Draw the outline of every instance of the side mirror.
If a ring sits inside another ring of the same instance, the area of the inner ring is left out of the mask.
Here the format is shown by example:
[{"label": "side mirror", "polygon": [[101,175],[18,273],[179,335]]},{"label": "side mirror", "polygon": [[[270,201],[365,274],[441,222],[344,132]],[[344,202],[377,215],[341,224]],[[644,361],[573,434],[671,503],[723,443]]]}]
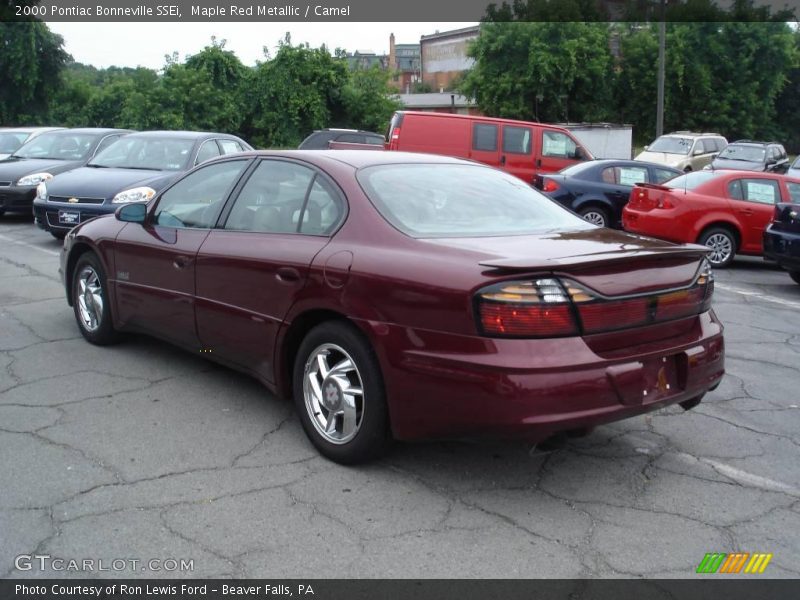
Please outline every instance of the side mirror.
[{"label": "side mirror", "polygon": [[716,158],[717,158],[719,153],[714,153],[710,155],[712,160]]},{"label": "side mirror", "polygon": [[578,160],[584,160],[586,159],[586,155],[582,147],[578,146],[576,146],[574,153],[574,158]]},{"label": "side mirror", "polygon": [[115,212],[116,219],[125,222],[144,223],[146,215],[147,207],[147,203],[131,203],[119,207]]},{"label": "side mirror", "polygon": [[649,149],[649,145],[645,145],[644,147],[643,145],[643,151],[647,151]]}]

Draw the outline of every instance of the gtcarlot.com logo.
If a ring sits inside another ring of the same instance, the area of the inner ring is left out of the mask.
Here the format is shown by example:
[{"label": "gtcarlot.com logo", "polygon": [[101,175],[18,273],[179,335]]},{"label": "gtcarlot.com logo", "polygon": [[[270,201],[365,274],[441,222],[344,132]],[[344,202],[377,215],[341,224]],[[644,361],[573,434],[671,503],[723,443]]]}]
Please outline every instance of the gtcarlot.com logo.
[{"label": "gtcarlot.com logo", "polygon": [[737,574],[741,573],[748,574],[762,574],[773,557],[773,553],[707,553],[697,568],[696,572],[703,574]]}]

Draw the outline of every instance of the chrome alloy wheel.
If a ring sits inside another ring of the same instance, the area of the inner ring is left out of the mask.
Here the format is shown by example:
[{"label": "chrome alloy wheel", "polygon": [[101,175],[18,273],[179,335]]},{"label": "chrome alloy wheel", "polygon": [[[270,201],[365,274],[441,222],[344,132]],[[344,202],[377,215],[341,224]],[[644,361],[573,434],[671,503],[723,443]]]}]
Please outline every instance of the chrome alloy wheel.
[{"label": "chrome alloy wheel", "polygon": [[365,403],[362,378],[351,356],[342,348],[334,344],[323,344],[312,351],[305,365],[303,379],[303,390],[306,410],[316,430],[328,441],[334,444],[345,444],[354,438],[360,429],[364,417]]},{"label": "chrome alloy wheel", "polygon": [[583,214],[583,218],[587,221],[593,224],[602,227],[607,227],[606,219],[604,214],[593,210],[589,210]]},{"label": "chrome alloy wheel", "polygon": [[722,233],[715,233],[707,238],[704,245],[712,250],[708,258],[713,265],[719,265],[729,260],[733,250],[733,243],[730,237]]},{"label": "chrome alloy wheel", "polygon": [[102,320],[104,307],[103,292],[98,274],[93,267],[89,265],[85,265],[78,274],[77,283],[76,296],[75,300],[78,305],[81,324],[88,332],[93,332],[97,330]]}]

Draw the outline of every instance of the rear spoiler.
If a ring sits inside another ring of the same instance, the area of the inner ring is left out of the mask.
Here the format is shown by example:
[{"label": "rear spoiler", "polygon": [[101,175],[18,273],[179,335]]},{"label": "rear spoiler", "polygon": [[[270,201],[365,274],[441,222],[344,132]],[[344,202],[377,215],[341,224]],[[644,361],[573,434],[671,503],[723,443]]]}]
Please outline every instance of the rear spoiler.
[{"label": "rear spoiler", "polygon": [[674,189],[669,187],[658,184],[639,182],[640,183],[635,183],[635,187],[638,187],[658,190],[665,191],[670,191]]},{"label": "rear spoiler", "polygon": [[590,255],[583,255],[546,259],[492,259],[479,262],[481,266],[507,271],[555,270],[565,267],[583,267],[595,266],[600,263],[607,264],[646,258],[676,257],[681,256],[699,259],[707,255],[711,251],[707,247],[694,244],[686,244],[688,245],[644,250],[621,250],[617,252],[607,252]]},{"label": "rear spoiler", "polygon": [[384,145],[347,142],[331,141],[328,144],[328,149],[361,150],[384,151]]}]

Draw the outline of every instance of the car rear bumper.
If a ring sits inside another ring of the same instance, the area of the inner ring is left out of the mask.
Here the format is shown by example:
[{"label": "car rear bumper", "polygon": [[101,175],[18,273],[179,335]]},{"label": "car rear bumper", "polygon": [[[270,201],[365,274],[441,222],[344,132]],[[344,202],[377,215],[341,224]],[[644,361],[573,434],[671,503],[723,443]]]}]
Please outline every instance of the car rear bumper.
[{"label": "car rear bumper", "polygon": [[[118,206],[103,204],[90,204],[82,203],[78,204],[62,203],[57,203],[36,199],[33,203],[33,211],[36,223],[39,227],[47,231],[60,231],[67,232],[76,225],[98,216],[106,214],[113,213]],[[64,213],[78,215],[71,218],[76,219],[73,223],[65,222]]]},{"label": "car rear bumper", "polygon": [[764,254],[764,258],[774,261],[783,268],[794,271],[800,269],[800,233],[796,233],[783,231],[775,231],[770,224],[763,236]]},{"label": "car rear bumper", "polygon": [[0,212],[25,212],[30,213],[32,204],[36,194],[36,186],[0,186]]},{"label": "car rear bumper", "polygon": [[680,334],[658,341],[638,344],[635,348],[596,353],[583,337],[544,340],[494,339],[411,330],[396,325],[361,323],[372,337],[381,360],[394,436],[401,439],[488,435],[542,439],[562,430],[585,428],[638,415],[672,404],[697,398],[718,385],[724,373],[723,327],[711,311],[684,321]]},{"label": "car rear bumper", "polygon": [[678,243],[690,243],[696,241],[690,238],[690,233],[677,222],[674,214],[670,211],[655,209],[644,211],[633,210],[627,207],[622,210],[622,225],[625,231],[653,237]]}]

